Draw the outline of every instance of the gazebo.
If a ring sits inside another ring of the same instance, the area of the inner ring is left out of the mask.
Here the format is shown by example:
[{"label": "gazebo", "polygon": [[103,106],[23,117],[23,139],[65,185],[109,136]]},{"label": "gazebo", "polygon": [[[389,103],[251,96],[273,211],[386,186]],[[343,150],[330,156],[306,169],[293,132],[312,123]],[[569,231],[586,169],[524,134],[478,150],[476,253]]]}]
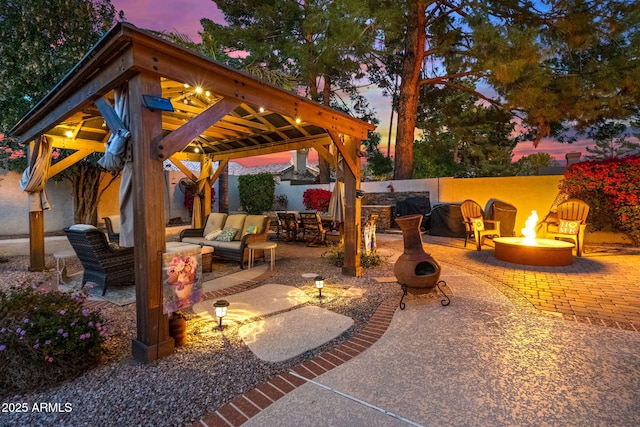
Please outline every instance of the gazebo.
[{"label": "gazebo", "polygon": [[[163,177],[163,161],[169,160],[193,180],[198,179],[181,163],[186,160],[221,162],[216,172],[206,182],[212,185],[230,159],[312,147],[331,163],[342,162],[344,169],[345,225],[345,263],[342,271],[344,275],[360,276],[360,202],[356,193],[360,186],[359,146],[374,126],[271,85],[154,36],[127,23],[120,23],[101,39],[69,73],[9,133],[31,144],[30,158],[37,157],[44,149],[61,148],[76,150],[73,154],[45,169],[41,189],[49,178],[94,152],[112,151],[107,142],[113,134],[130,132],[127,151],[131,186],[130,205],[135,262],[137,335],[132,347],[134,358],[148,363],[173,352],[173,341],[168,334],[168,320],[162,309],[162,254],[165,250],[165,231]],[[29,218],[30,234],[31,270],[44,268],[44,222],[42,209],[31,209]],[[204,200],[202,214],[207,215],[211,205]],[[123,107],[127,117],[123,119]]]}]

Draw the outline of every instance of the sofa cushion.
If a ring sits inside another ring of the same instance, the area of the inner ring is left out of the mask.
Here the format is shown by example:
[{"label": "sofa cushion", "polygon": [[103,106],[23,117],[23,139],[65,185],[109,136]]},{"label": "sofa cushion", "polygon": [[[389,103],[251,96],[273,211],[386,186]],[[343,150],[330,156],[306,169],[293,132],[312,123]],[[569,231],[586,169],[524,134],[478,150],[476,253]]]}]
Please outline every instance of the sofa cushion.
[{"label": "sofa cushion", "polygon": [[[261,215],[248,215],[245,220],[241,235],[240,236],[242,237],[247,234],[259,234],[264,232],[263,228],[265,216]],[[250,232],[250,227],[254,227],[255,231]]]},{"label": "sofa cushion", "polygon": [[89,224],[74,224],[69,227],[70,230],[81,231],[93,230],[98,229],[94,226]]},{"label": "sofa cushion", "polygon": [[207,222],[204,229],[203,236],[206,236],[215,230],[222,230],[224,226],[227,217],[227,213],[211,213],[208,217]]},{"label": "sofa cushion", "polygon": [[234,237],[238,234],[238,230],[237,228],[229,227],[225,227],[222,231],[215,239],[216,241],[227,242],[234,240]]},{"label": "sofa cushion", "polygon": [[[245,220],[247,216],[246,214],[233,214],[228,216],[226,220],[223,228],[234,228],[238,230],[243,230],[244,226]],[[235,236],[234,240],[241,240],[242,234],[238,232]]]}]

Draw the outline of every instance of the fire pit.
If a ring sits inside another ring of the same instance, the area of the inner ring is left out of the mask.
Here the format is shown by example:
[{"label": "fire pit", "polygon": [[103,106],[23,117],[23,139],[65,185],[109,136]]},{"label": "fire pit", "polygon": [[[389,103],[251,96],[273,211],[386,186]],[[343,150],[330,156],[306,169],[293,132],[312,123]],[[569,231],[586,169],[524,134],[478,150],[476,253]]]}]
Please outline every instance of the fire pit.
[{"label": "fire pit", "polygon": [[521,230],[524,237],[501,237],[493,239],[495,246],[495,258],[508,262],[527,265],[544,266],[566,266],[572,264],[572,252],[574,245],[567,242],[548,239],[536,238],[535,233],[535,228],[538,218],[536,211],[532,211],[531,215],[526,222],[526,227]]}]

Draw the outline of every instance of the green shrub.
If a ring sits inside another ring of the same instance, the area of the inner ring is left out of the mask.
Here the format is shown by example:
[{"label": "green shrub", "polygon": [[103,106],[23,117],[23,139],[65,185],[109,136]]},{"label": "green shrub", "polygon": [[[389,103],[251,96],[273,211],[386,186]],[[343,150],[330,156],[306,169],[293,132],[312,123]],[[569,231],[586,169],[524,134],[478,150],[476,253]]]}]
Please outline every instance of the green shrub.
[{"label": "green shrub", "polygon": [[0,394],[7,394],[39,389],[79,376],[96,363],[103,344],[108,338],[103,319],[99,313],[91,311],[82,307],[85,296],[74,296],[57,291],[41,292],[31,287],[13,287],[6,291],[0,290],[0,372]]},{"label": "green shrub", "polygon": [[243,210],[250,214],[258,215],[271,210],[274,199],[275,191],[275,181],[272,175],[267,172],[257,174],[240,176],[238,180],[238,185],[240,201]]},{"label": "green shrub", "polygon": [[[331,245],[327,251],[322,255],[327,257],[334,266],[340,267],[344,266],[344,245]],[[382,258],[376,253],[375,249],[367,255],[364,250],[361,254],[360,261],[360,265],[364,268],[369,268],[379,266],[382,262]]]}]

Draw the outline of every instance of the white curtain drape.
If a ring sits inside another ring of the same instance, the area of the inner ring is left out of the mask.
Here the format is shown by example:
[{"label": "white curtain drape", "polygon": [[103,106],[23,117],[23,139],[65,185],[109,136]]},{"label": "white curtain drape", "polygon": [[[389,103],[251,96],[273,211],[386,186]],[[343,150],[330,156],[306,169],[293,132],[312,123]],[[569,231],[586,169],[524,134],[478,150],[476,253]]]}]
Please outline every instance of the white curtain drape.
[{"label": "white curtain drape", "polygon": [[51,161],[51,151],[50,144],[46,136],[41,136],[36,140],[30,163],[23,173],[20,184],[22,190],[28,192],[29,212],[41,211],[50,209],[50,204],[45,190],[48,172]]}]

